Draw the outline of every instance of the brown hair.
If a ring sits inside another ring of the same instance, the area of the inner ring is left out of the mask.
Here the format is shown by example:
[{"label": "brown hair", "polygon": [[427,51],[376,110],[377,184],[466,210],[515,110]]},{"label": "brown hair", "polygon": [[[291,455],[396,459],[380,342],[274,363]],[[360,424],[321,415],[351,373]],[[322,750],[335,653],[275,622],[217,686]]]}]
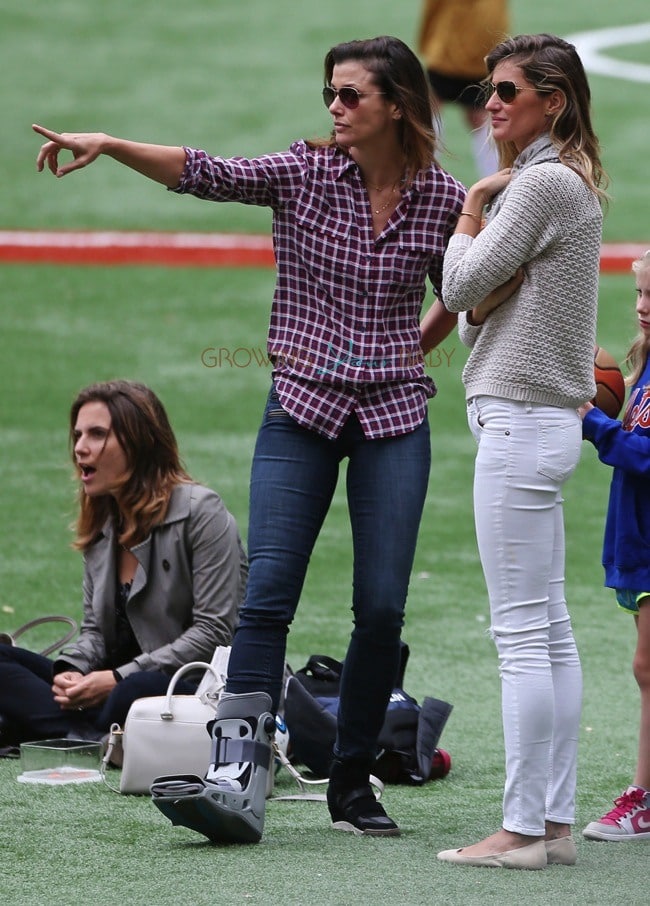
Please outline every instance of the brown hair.
[{"label": "brown hair", "polygon": [[[564,95],[565,102],[561,110],[555,114],[549,132],[550,139],[557,148],[560,161],[575,171],[598,197],[604,200],[607,196],[604,189],[609,181],[601,163],[599,143],[591,124],[591,94],[585,70],[575,47],[560,37],[544,33],[533,35],[521,35],[507,39],[496,46],[485,58],[488,71],[488,86],[497,65],[506,59],[520,67],[526,79],[542,93],[558,90]],[[501,167],[510,167],[517,156],[517,150],[511,142],[499,143],[499,158]]]},{"label": "brown hair", "polygon": [[[641,332],[632,343],[625,359],[625,364],[629,372],[626,378],[626,385],[630,386],[634,385],[641,375],[645,367],[648,354],[650,350],[650,338]],[[644,253],[642,257],[634,261],[631,267],[632,271],[636,274],[650,269],[650,249]]]},{"label": "brown hair", "polygon": [[74,434],[79,412],[84,405],[91,402],[102,402],[107,406],[111,417],[111,426],[127,460],[128,474],[120,490],[120,510],[112,494],[93,498],[86,495],[83,488],[79,488],[79,512],[76,523],[76,537],[73,546],[84,551],[92,544],[108,518],[112,518],[120,533],[120,517],[124,522],[124,528],[118,536],[119,543],[130,547],[148,537],[152,528],[164,519],[174,485],[192,480],[180,460],[176,439],[164,407],[152,390],[142,384],[123,380],[115,380],[96,384],[81,390],[72,404],[70,412],[70,450],[77,478],[80,474],[74,451],[75,440]]},{"label": "brown hair", "polygon": [[[377,86],[398,108],[401,114],[398,124],[400,142],[406,163],[406,182],[411,182],[418,172],[436,163],[436,136],[433,124],[437,117],[437,108],[427,77],[418,58],[404,42],[397,38],[389,36],[381,36],[376,38],[339,43],[327,53],[324,63],[324,85],[330,85],[335,65],[351,60],[359,62],[371,73]],[[334,146],[336,142],[334,132],[329,139],[323,141],[315,140],[309,143],[313,148],[322,145]]]}]

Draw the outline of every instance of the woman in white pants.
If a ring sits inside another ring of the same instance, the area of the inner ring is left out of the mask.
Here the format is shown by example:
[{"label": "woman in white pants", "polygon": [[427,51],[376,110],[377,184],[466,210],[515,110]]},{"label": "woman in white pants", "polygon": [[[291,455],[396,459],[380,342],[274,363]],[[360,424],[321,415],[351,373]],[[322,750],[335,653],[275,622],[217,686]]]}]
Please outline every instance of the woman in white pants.
[{"label": "woman in white pants", "polygon": [[[477,540],[490,602],[491,632],[499,655],[506,764],[503,827],[474,845],[439,853],[440,860],[470,865],[538,869],[550,862],[574,863],[577,857],[570,830],[575,818],[576,755],[582,692],[581,669],[565,598],[562,487],[579,462],[582,426],[576,408],[594,396],[593,352],[595,340],[604,175],[590,119],[590,94],[584,70],[573,46],[552,35],[517,36],[498,45],[486,58],[491,94],[486,105],[503,169],[471,187],[444,262],[443,297],[447,309],[460,312],[459,336],[472,350],[463,373],[470,426],[479,446],[475,466],[474,499]],[[427,347],[427,318],[423,321],[423,344]]]}]

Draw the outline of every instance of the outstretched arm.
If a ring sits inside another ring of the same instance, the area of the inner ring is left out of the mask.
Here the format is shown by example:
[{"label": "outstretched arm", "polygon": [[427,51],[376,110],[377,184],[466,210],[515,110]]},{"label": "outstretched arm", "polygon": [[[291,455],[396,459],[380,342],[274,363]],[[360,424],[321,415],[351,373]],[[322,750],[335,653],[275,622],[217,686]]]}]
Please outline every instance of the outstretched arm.
[{"label": "outstretched arm", "polygon": [[[89,165],[101,155],[105,155],[153,180],[174,189],[179,183],[185,164],[185,153],[182,147],[147,144],[120,139],[101,133],[58,133],[36,124],[31,127],[48,140],[41,147],[37,158],[37,168],[40,173],[46,165],[55,176],[60,177]],[[73,160],[67,164],[59,165],[59,154],[63,149],[72,152]]]}]

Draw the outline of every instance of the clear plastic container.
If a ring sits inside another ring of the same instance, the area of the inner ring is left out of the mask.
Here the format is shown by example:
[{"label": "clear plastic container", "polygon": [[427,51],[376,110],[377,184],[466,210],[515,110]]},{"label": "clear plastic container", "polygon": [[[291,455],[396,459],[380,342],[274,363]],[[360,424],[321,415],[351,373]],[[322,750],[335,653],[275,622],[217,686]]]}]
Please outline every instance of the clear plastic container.
[{"label": "clear plastic container", "polygon": [[19,746],[22,772],[17,778],[19,782],[55,784],[89,782],[101,780],[100,768],[102,743],[97,742],[68,739],[49,739],[23,743]]}]

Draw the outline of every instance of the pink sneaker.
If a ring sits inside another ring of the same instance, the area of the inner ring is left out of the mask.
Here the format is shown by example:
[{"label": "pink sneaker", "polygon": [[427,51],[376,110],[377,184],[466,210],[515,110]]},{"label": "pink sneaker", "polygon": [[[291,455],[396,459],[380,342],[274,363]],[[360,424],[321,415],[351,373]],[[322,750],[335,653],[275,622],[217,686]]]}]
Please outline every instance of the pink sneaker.
[{"label": "pink sneaker", "polygon": [[650,840],[650,791],[631,785],[620,797],[615,800],[615,807],[598,821],[590,823],[583,831],[583,836],[588,839],[608,841],[625,841]]}]

